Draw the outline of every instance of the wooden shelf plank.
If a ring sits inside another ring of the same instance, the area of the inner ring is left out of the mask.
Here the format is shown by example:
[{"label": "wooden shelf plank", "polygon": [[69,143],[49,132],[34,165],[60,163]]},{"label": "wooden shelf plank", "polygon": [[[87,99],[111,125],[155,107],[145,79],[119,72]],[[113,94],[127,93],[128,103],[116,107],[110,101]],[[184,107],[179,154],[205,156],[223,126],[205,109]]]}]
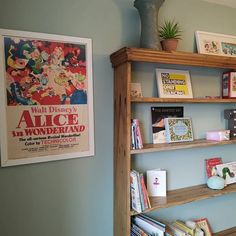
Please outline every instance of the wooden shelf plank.
[{"label": "wooden shelf plank", "polygon": [[185,149],[201,147],[219,146],[224,145],[234,144],[236,143],[236,139],[234,139],[226,141],[211,141],[204,139],[199,139],[189,142],[170,143],[150,144],[144,144],[144,148],[143,149],[139,149],[131,150],[130,153],[133,154],[139,154],[152,152],[165,151],[174,150]]},{"label": "wooden shelf plank", "polygon": [[136,98],[132,97],[131,100],[131,102],[136,103],[207,103],[205,104],[214,103],[236,103],[236,99],[234,98],[227,99],[217,98],[180,98],[176,99],[170,98],[164,98],[150,97]]},{"label": "wooden shelf plank", "polygon": [[235,236],[236,234],[236,227],[232,227],[234,228],[227,229],[213,234],[213,236]]},{"label": "wooden shelf plank", "polygon": [[208,67],[221,68],[236,69],[236,58],[224,56],[219,56],[202,54],[187,52],[181,52],[171,51],[169,52],[150,49],[138,48],[129,48],[125,47],[116,52],[111,55],[111,60],[113,67],[117,67],[119,65],[123,63],[132,61],[157,63],[172,64],[183,65]]},{"label": "wooden shelf plank", "polygon": [[[167,192],[167,197],[150,197],[151,206],[153,206],[151,208],[144,211],[145,214],[145,212],[149,212],[155,210],[159,210],[163,208],[174,207],[172,206],[182,205],[188,203],[202,200],[211,198],[228,194],[236,192],[236,184],[232,184],[228,186],[221,190],[213,190],[209,188],[204,184],[205,185],[200,185],[191,187],[183,188],[175,190],[171,190]],[[131,211],[131,215],[137,215],[138,213]]]}]

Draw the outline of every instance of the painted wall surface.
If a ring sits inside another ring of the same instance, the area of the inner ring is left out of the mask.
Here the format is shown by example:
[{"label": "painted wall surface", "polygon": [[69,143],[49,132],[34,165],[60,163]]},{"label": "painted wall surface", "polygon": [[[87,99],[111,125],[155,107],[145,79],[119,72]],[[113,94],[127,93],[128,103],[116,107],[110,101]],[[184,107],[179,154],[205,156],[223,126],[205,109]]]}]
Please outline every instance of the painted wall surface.
[{"label": "painted wall surface", "polygon": [[[137,10],[133,6],[133,0],[36,0],[0,0],[0,28],[40,32],[93,38],[94,109],[95,113],[95,156],[92,157],[18,166],[14,167],[0,168],[0,236],[113,236],[113,72],[109,59],[109,55],[123,46],[139,47],[140,22]],[[179,50],[192,52],[196,50],[194,32],[197,30],[236,35],[235,20],[235,9],[213,4],[198,0],[166,0],[159,12],[160,22],[167,18],[178,20],[183,29],[183,39],[179,45]],[[219,156],[223,157],[224,162],[236,160],[234,153],[235,145],[170,152],[155,154],[139,155],[133,165],[140,171],[160,167],[168,170],[168,185],[170,189],[205,183],[204,166],[204,159],[208,157]],[[160,211],[152,214],[166,220],[207,217],[211,223],[212,229],[216,231],[236,225],[236,214],[234,210],[236,193],[231,195],[184,205]],[[193,117],[195,137],[202,137],[207,129],[225,128],[225,122],[222,116],[224,105],[186,105],[185,112]],[[207,69],[190,68],[194,76],[193,83],[196,94],[201,95],[201,87],[211,87],[210,93],[215,94],[219,93],[219,80],[214,78],[220,75],[221,71],[211,72]],[[144,92],[149,93],[155,86],[154,69],[158,66],[152,64],[136,67],[134,73],[139,81],[141,75],[149,78]],[[144,121],[146,128],[144,139],[150,142],[150,120],[149,107],[143,106],[137,108],[135,112]]]}]

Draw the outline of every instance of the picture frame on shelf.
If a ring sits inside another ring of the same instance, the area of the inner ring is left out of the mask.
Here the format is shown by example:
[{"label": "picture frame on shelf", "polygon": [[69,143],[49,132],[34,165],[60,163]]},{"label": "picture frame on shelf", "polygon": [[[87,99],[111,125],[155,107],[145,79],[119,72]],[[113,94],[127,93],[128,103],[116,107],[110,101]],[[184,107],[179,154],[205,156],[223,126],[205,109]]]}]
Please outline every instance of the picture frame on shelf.
[{"label": "picture frame on shelf", "polygon": [[192,88],[191,84],[191,80],[189,71],[185,70],[162,69],[161,69],[157,68],[156,71],[157,86],[158,90],[158,94],[160,98],[193,98]]},{"label": "picture frame on shelf", "polygon": [[204,231],[204,236],[212,236],[212,234],[209,223],[207,218],[203,218],[195,220],[196,223],[199,228],[200,226],[200,229]]},{"label": "picture frame on shelf", "polygon": [[9,166],[42,162],[89,156],[94,156],[94,133],[93,100],[92,61],[92,40],[88,38],[84,38],[31,32],[0,29],[0,48],[1,52],[0,63],[0,95],[1,101],[0,106],[1,112],[0,116],[1,138],[1,166]]},{"label": "picture frame on shelf", "polygon": [[231,35],[227,35],[215,33],[201,31],[197,31],[196,30],[195,35],[197,46],[198,53],[205,54],[223,56],[236,57],[236,36]]}]

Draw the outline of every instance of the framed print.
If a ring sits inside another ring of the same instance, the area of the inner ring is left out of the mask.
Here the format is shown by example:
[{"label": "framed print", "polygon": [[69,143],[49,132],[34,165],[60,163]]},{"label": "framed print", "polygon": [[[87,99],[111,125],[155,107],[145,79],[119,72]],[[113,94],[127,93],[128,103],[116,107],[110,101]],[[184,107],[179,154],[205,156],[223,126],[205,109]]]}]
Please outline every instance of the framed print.
[{"label": "framed print", "polygon": [[198,53],[213,55],[225,56],[236,57],[236,36],[220,34],[213,33],[200,31],[196,31],[195,34],[197,46]]},{"label": "framed print", "polygon": [[7,166],[74,158],[94,155],[93,87],[92,74],[92,44],[91,39],[67,36],[0,29],[0,91],[1,101],[0,105],[1,111],[0,117],[1,135],[1,166]]},{"label": "framed print", "polygon": [[204,218],[196,220],[195,221],[198,227],[202,228],[200,229],[204,231],[204,236],[212,236],[211,229],[210,231],[210,226],[208,222],[207,218]]},{"label": "framed print", "polygon": [[189,71],[178,70],[164,69],[156,69],[156,77],[157,81],[158,93],[159,97],[164,98],[193,98],[192,89]]}]

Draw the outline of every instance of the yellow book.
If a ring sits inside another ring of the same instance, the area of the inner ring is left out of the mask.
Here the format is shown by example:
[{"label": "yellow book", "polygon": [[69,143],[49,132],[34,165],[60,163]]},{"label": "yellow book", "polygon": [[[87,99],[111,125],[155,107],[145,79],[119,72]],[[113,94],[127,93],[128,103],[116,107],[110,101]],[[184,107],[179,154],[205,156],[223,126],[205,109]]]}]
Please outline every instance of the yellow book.
[{"label": "yellow book", "polygon": [[185,225],[185,223],[179,220],[177,220],[172,224],[175,226],[176,226],[185,232],[192,236],[194,236],[194,229],[192,229]]}]

